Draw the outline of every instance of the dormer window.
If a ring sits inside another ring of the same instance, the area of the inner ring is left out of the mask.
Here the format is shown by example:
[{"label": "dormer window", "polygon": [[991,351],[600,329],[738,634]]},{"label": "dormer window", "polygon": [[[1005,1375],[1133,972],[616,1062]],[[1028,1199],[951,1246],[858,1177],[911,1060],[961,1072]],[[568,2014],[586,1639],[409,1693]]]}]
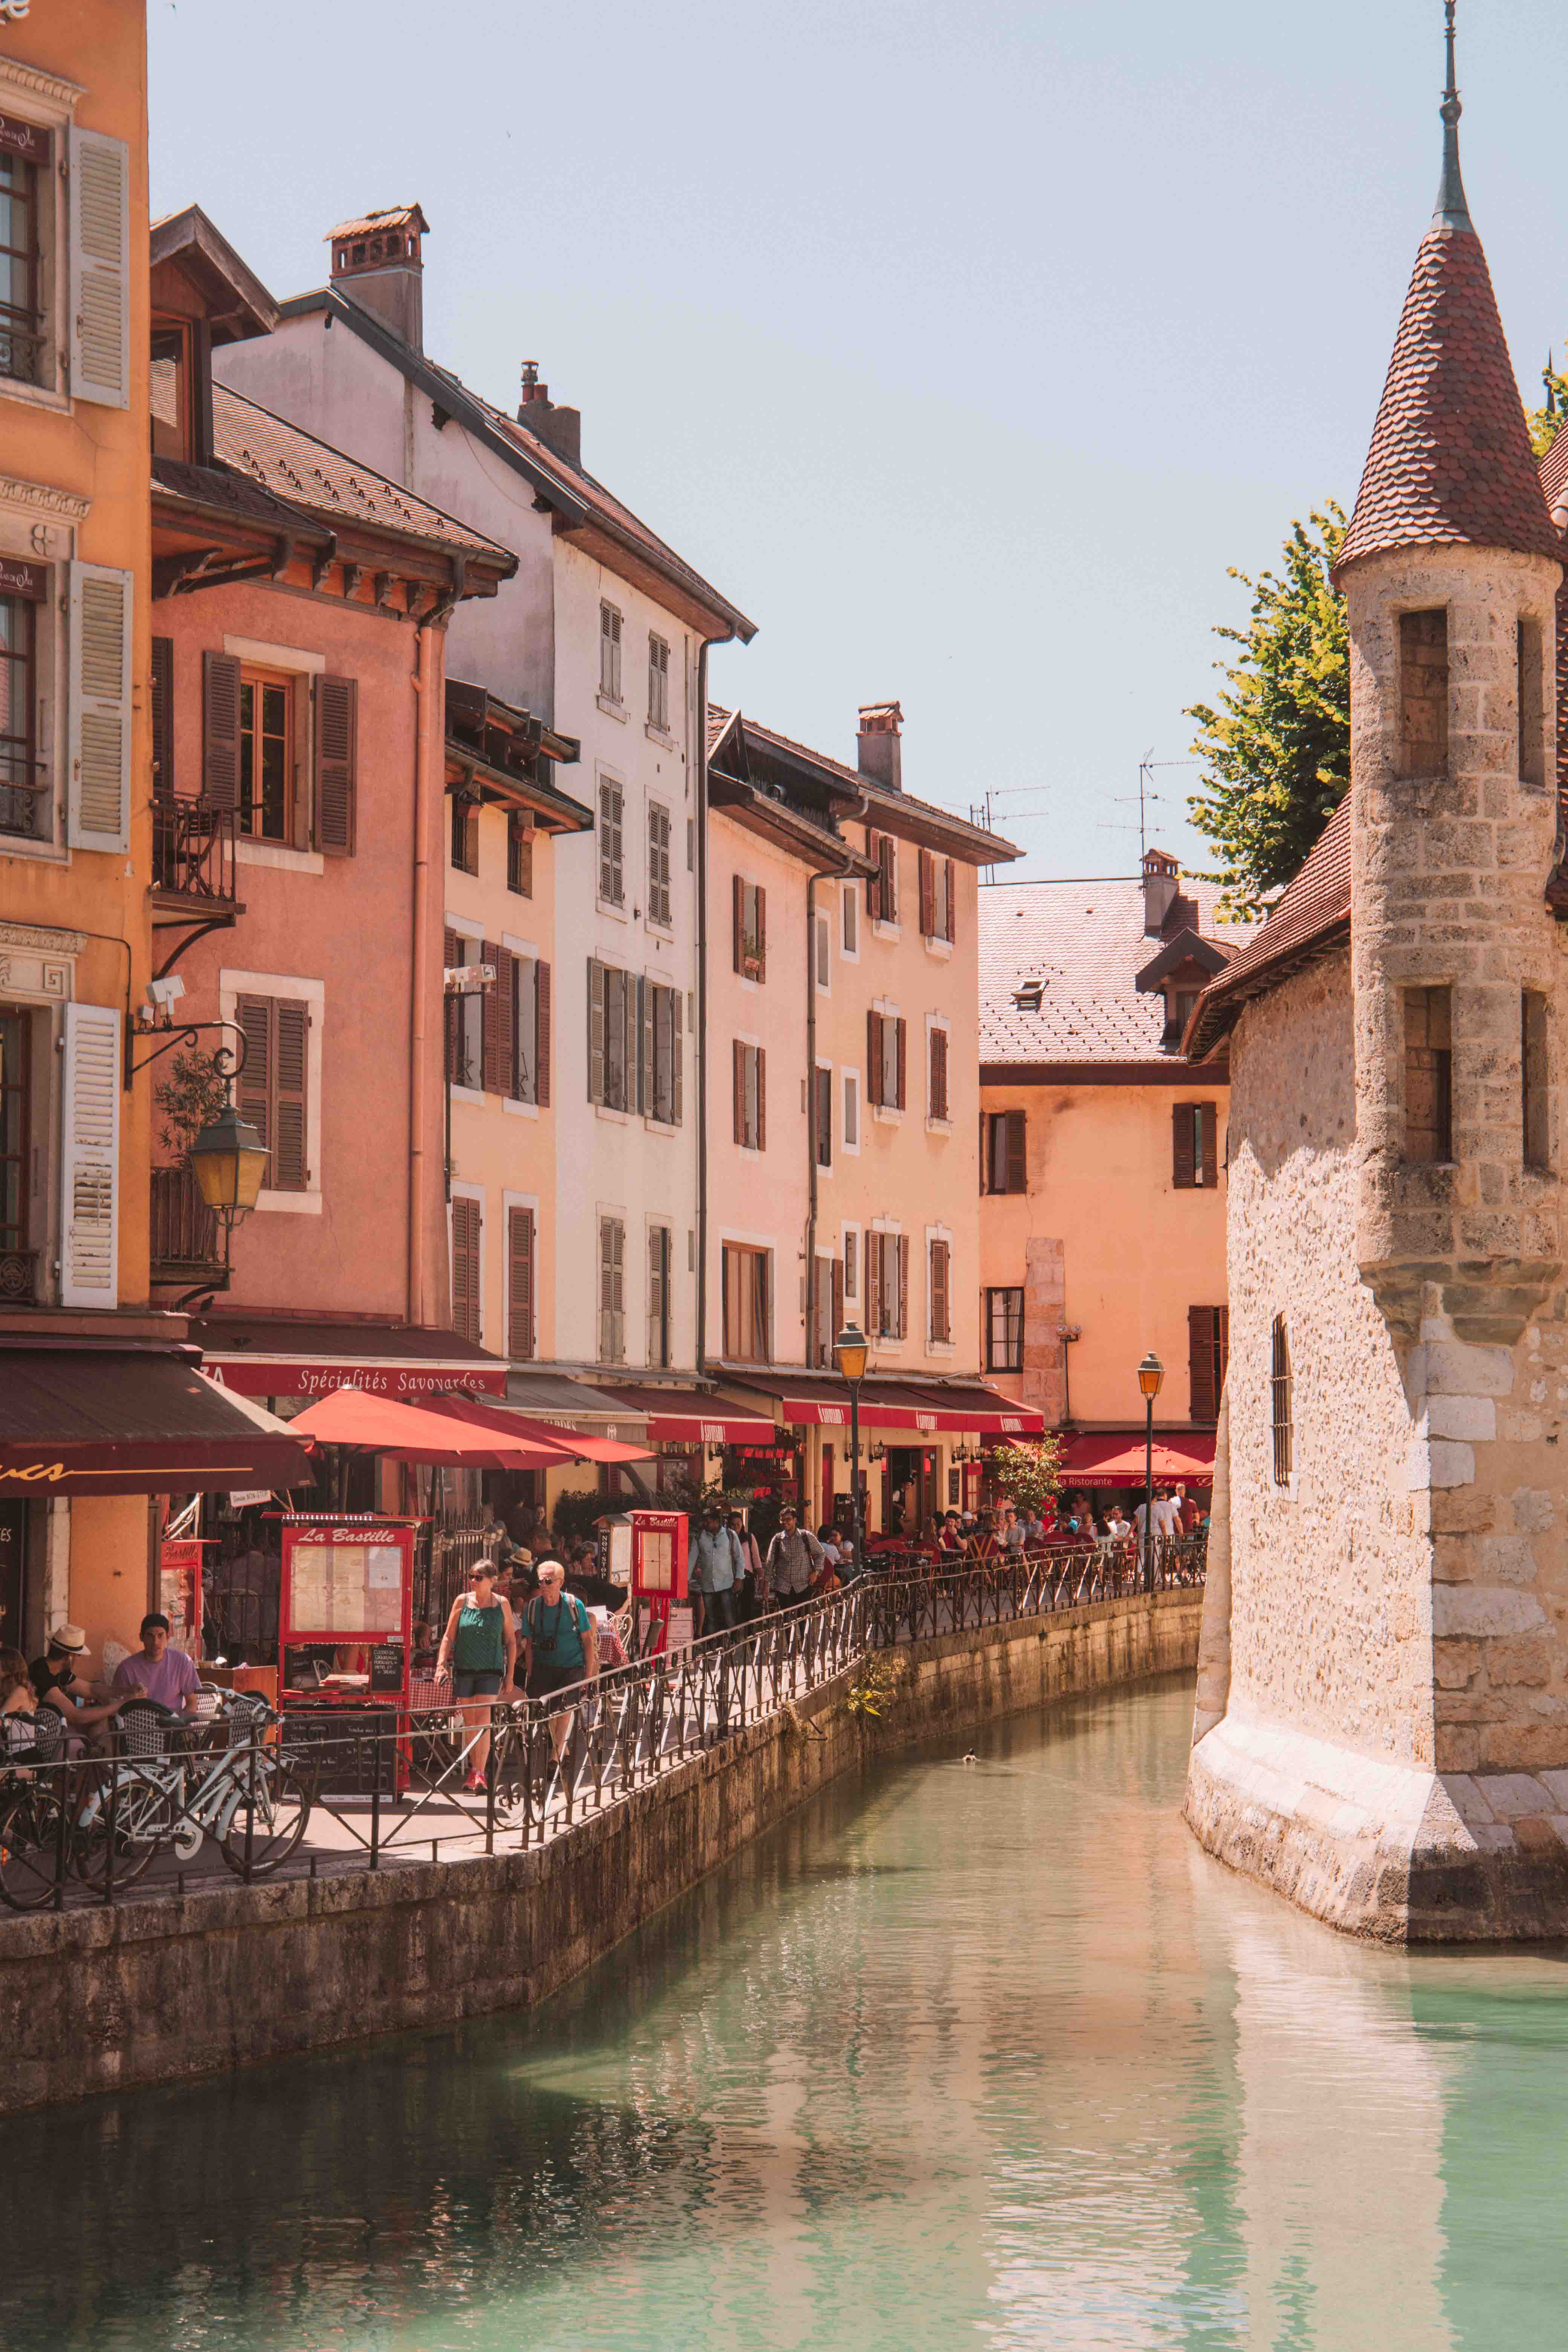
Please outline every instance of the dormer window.
[{"label": "dormer window", "polygon": [[1040,1011],[1047,982],[1042,978],[1033,977],[1022,980],[1014,992],[1015,1008],[1026,1012],[1037,1013]]},{"label": "dormer window", "polygon": [[195,429],[196,408],[192,329],[188,321],[155,319],[151,344],[152,447],[153,455],[190,463],[197,462]]}]

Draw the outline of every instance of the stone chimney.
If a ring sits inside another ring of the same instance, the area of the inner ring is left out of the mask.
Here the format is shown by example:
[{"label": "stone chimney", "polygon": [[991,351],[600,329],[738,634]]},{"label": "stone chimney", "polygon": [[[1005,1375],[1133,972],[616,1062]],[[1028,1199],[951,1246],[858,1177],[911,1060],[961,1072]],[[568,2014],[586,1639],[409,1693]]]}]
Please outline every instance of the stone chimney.
[{"label": "stone chimney", "polygon": [[538,381],[538,362],[528,361],[522,363],[521,397],[516,418],[555,455],[577,470],[581,470],[581,414],[578,408],[552,404],[547,385]]},{"label": "stone chimney", "polygon": [[430,229],[417,204],[387,208],[338,225],[326,238],[331,248],[331,280],[417,352],[423,351],[422,238]]},{"label": "stone chimney", "polygon": [[1144,907],[1144,931],[1146,936],[1159,936],[1179,889],[1179,867],[1177,860],[1157,848],[1150,848],[1144,854],[1142,864]]},{"label": "stone chimney", "polygon": [[858,767],[860,773],[885,789],[901,792],[901,707],[897,700],[860,707],[858,742]]}]

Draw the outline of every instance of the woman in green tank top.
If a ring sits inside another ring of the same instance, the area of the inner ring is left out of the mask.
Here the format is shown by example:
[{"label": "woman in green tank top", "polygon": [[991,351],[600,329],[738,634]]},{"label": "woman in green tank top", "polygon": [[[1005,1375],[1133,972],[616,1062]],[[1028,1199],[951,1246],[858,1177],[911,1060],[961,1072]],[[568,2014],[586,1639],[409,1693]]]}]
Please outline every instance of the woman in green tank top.
[{"label": "woman in green tank top", "polygon": [[470,1792],[482,1790],[490,1745],[489,1724],[492,1701],[504,1689],[510,1694],[517,1647],[517,1631],[509,1601],[494,1592],[494,1564],[481,1556],[471,1567],[469,1590],[454,1602],[438,1652],[436,1671],[438,1681],[450,1667],[464,1721],[478,1735],[466,1742],[470,1766],[464,1786]]}]

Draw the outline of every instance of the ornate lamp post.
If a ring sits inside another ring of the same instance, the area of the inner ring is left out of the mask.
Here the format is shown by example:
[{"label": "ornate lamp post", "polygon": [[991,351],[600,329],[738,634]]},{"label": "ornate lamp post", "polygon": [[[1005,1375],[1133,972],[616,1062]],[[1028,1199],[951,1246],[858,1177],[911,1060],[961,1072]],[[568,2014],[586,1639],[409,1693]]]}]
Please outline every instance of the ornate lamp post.
[{"label": "ornate lamp post", "polygon": [[232,1231],[237,1219],[255,1209],[268,1154],[254,1127],[241,1119],[232,1101],[197,1134],[188,1155],[205,1206],[215,1211],[225,1227],[225,1272],[229,1270]]},{"label": "ornate lamp post", "polygon": [[1163,1384],[1163,1366],[1152,1349],[1145,1355],[1137,1369],[1138,1382],[1146,1405],[1146,1454],[1145,1518],[1143,1535],[1143,1583],[1145,1591],[1152,1593],[1154,1588],[1153,1574],[1152,1458],[1152,1416],[1154,1401]]},{"label": "ornate lamp post", "polygon": [[864,1574],[866,1566],[863,1507],[859,1462],[858,1392],[868,1362],[868,1342],[860,1327],[850,1323],[838,1335],[834,1347],[838,1371],[847,1385],[850,1399],[852,1493],[857,1574]]}]

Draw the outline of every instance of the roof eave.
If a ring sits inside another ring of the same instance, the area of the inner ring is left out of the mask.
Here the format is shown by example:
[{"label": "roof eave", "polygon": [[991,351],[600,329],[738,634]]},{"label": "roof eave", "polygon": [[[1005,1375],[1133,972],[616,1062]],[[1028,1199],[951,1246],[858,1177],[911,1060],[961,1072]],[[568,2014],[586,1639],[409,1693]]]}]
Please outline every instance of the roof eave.
[{"label": "roof eave", "polygon": [[1331,919],[1277,957],[1252,966],[1236,977],[1221,977],[1203,992],[1193,1011],[1182,1041],[1182,1057],[1195,1064],[1209,1060],[1216,1047],[1227,1038],[1242,1009],[1351,935],[1351,919],[1348,912]]}]

